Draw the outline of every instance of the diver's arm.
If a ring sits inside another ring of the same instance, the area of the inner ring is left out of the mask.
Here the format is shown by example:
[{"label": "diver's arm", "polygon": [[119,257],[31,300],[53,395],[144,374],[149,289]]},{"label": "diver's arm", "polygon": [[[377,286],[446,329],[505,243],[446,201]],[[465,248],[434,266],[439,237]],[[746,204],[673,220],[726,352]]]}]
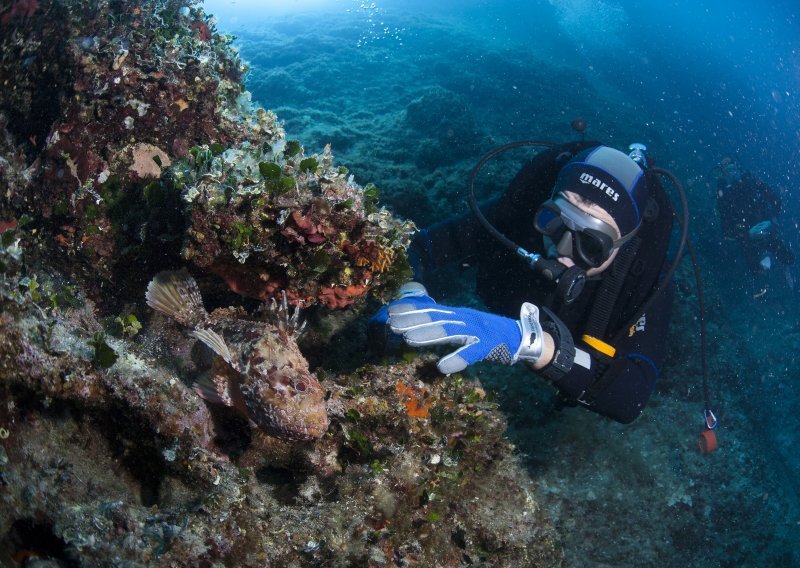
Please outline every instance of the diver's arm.
[{"label": "diver's arm", "polygon": [[576,341],[574,362],[570,371],[552,382],[557,389],[569,399],[578,401],[591,410],[622,423],[630,423],[641,414],[653,391],[665,355],[667,330],[670,317],[673,291],[669,286],[649,309],[635,332],[615,345],[616,352],[612,359],[581,341]]},{"label": "diver's arm", "polygon": [[759,204],[762,210],[762,215],[764,220],[779,217],[783,210],[782,200],[779,194],[763,181],[754,178],[754,185],[756,200]]},{"label": "diver's arm", "polygon": [[728,239],[737,239],[742,237],[745,214],[742,210],[744,200],[741,191],[736,190],[737,186],[720,184],[718,186],[717,208],[720,221],[720,226],[723,238]]},{"label": "diver's arm", "polygon": [[[478,242],[484,230],[470,212],[460,216],[437,223],[416,233],[408,250],[409,262],[414,272],[414,280],[424,283],[426,275],[437,269],[454,262],[464,261],[476,253]],[[487,217],[492,217],[497,198],[481,205],[481,209]]]},{"label": "diver's arm", "polygon": [[547,332],[543,332],[542,336],[543,338],[543,351],[538,361],[530,366],[535,372],[548,366],[552,362],[555,351],[555,341],[552,335]]}]

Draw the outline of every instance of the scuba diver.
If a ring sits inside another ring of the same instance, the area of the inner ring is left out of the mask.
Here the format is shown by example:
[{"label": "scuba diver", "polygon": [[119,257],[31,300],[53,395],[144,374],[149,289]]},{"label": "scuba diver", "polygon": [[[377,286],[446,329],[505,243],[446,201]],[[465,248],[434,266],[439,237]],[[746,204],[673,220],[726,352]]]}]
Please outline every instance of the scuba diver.
[{"label": "scuba diver", "polygon": [[[639,417],[652,393],[665,355],[667,333],[674,293],[669,281],[677,264],[667,262],[673,223],[673,209],[658,177],[649,167],[642,144],[631,145],[630,155],[597,142],[579,141],[551,147],[532,157],[516,175],[503,195],[479,209],[470,190],[472,213],[442,222],[416,233],[408,253],[417,281],[404,284],[396,299],[375,316],[374,322],[385,323],[411,347],[455,345],[457,349],[438,360],[439,371],[451,375],[480,360],[504,364],[525,363],[532,371],[554,385],[563,404],[581,406],[625,424]],[[477,261],[477,293],[491,312],[438,304],[429,296],[424,285],[426,277],[449,263]],[[522,142],[506,146],[545,144]],[[481,161],[470,179],[471,186]]]},{"label": "scuba diver", "polygon": [[737,162],[727,157],[720,162],[717,180],[717,205],[722,233],[725,239],[739,241],[747,265],[753,289],[752,297],[761,297],[767,293],[767,277],[776,261],[782,265],[787,284],[790,289],[794,289],[794,280],[790,269],[796,258],[781,237],[777,219],[782,211],[782,203],[780,198],[771,188],[748,171],[743,172]]}]

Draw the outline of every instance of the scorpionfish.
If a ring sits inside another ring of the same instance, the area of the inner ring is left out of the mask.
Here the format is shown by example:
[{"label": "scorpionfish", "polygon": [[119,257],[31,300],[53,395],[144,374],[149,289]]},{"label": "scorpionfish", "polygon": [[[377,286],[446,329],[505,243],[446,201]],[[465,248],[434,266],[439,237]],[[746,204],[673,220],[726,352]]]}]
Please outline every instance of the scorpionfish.
[{"label": "scorpionfish", "polygon": [[295,335],[303,329],[298,323],[298,308],[290,317],[285,295],[280,303],[273,301],[270,309],[273,321],[247,319],[242,309],[222,308],[208,313],[204,307],[198,284],[185,269],[180,271],[158,273],[148,285],[146,299],[150,307],[169,316],[192,330],[190,334],[211,349],[215,355],[209,374],[195,383],[194,389],[204,399],[234,408],[267,434],[291,441],[307,441],[319,438],[326,432],[329,422],[325,407],[325,392],[317,379],[308,368],[308,363],[297,346]]}]

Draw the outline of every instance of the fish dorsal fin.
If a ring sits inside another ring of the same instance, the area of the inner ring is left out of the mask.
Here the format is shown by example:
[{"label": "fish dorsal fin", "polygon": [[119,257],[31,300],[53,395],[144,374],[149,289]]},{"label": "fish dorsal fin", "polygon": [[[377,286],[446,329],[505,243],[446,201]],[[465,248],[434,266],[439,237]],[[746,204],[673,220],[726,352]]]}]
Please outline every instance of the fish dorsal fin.
[{"label": "fish dorsal fin", "polygon": [[199,328],[191,332],[191,335],[201,341],[219,356],[234,369],[239,372],[243,372],[234,357],[222,336],[210,329]]},{"label": "fish dorsal fin", "polygon": [[179,271],[167,271],[157,274],[149,284],[146,293],[147,304],[152,308],[173,318],[181,324],[190,327],[195,327],[207,318],[208,314],[203,306],[201,295],[195,279],[183,268]]}]

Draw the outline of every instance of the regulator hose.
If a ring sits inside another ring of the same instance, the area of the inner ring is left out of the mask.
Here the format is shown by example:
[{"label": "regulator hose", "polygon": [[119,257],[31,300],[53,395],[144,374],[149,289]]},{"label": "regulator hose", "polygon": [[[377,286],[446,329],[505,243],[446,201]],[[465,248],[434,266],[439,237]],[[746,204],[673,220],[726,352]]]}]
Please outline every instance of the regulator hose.
[{"label": "regulator hose", "polygon": [[705,315],[705,305],[701,273],[694,249],[688,236],[688,229],[689,217],[688,204],[683,185],[669,170],[653,167],[648,170],[671,181],[678,193],[681,205],[681,215],[677,215],[681,228],[680,238],[677,251],[674,259],[658,287],[626,325],[622,327],[612,341],[618,342],[632,325],[633,326],[671,282],[674,273],[684,254],[684,249],[688,250],[694,271],[696,288],[698,296],[700,327],[700,349],[704,405],[704,419],[708,428],[712,429],[716,427],[717,421],[710,403],[710,390],[707,363],[707,335]]},{"label": "regulator hose", "polygon": [[578,266],[567,267],[556,260],[549,259],[537,253],[531,253],[508,238],[499,231],[488,221],[480,210],[474,195],[474,181],[480,171],[487,162],[498,154],[517,147],[533,146],[551,148],[558,146],[555,142],[530,140],[509,143],[496,148],[490,151],[481,158],[471,171],[468,181],[468,191],[467,195],[470,209],[480,224],[497,240],[515,254],[521,257],[528,263],[530,268],[557,284],[556,291],[563,301],[568,304],[572,302],[579,296],[583,289],[586,281],[586,272]]},{"label": "regulator hose", "polygon": [[509,239],[501,233],[488,221],[480,210],[474,195],[474,183],[478,174],[486,163],[497,155],[514,148],[530,146],[550,148],[558,146],[556,142],[526,140],[508,143],[491,150],[480,159],[473,168],[468,179],[468,191],[467,196],[470,208],[472,212],[481,225],[497,240],[513,252],[519,254],[521,250],[527,253],[521,256],[529,254],[521,247]]}]

